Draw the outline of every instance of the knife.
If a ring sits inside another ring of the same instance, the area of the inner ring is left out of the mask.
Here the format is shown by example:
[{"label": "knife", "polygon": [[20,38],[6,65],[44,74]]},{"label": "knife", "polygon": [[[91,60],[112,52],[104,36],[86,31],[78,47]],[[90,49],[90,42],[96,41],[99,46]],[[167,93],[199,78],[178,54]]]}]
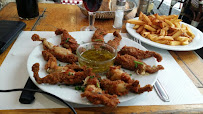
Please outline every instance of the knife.
[{"label": "knife", "polygon": [[170,102],[169,96],[168,95],[166,91],[162,86],[159,80],[157,78],[157,80],[154,85],[154,88],[157,94],[160,98],[162,101],[166,102]]},{"label": "knife", "polygon": [[[31,104],[35,99],[34,95],[35,93],[36,92],[26,91],[22,91],[21,96],[20,94],[19,102],[23,104]],[[31,89],[38,90],[39,88],[34,84],[30,78],[31,77],[29,77],[24,87],[24,89]]]}]

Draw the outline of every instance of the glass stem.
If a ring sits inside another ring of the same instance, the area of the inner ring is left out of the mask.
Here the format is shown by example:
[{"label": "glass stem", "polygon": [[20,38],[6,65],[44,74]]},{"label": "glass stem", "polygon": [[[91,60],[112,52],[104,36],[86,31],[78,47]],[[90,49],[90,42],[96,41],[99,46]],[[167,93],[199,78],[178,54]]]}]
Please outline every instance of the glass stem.
[{"label": "glass stem", "polygon": [[90,28],[94,28],[95,17],[96,13],[94,12],[88,12],[89,16],[89,26]]}]

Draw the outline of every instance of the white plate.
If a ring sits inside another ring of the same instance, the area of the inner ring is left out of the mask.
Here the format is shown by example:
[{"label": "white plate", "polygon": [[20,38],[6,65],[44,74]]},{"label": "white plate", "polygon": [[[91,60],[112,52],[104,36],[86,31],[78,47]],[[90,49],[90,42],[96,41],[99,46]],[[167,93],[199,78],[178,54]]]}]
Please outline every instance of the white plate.
[{"label": "white plate", "polygon": [[[39,84],[36,82],[33,76],[33,72],[32,72],[31,68],[34,63],[39,63],[40,65],[40,67],[39,76],[42,77],[46,76],[47,74],[44,68],[46,62],[43,58],[41,52],[43,51],[43,47],[42,44],[40,44],[33,50],[29,56],[27,63],[27,67],[30,77],[35,84],[41,89],[45,91],[55,95],[61,98],[66,101],[72,102],[74,103],[91,105],[92,104],[88,102],[86,98],[81,98],[80,94],[82,92],[75,90],[73,86],[59,85]],[[125,70],[127,72],[131,73],[133,79],[136,79],[140,81],[140,85],[143,86],[147,84],[149,84],[153,85],[155,82],[159,73],[158,72],[156,73],[144,76],[139,76],[135,74],[135,73],[131,71]],[[90,42],[90,40],[93,34],[93,32],[83,31],[79,31],[81,32],[70,32],[70,36],[71,35],[76,39],[79,44],[86,42]],[[133,46],[143,50],[146,50],[146,48],[131,40],[123,37],[123,38],[118,49],[122,48],[124,45]],[[138,95],[132,93],[128,93],[130,94],[120,97],[119,98],[120,102],[123,102],[137,97]],[[56,45],[59,45],[61,40],[60,36],[58,35],[59,36],[55,36],[52,38],[48,39],[48,41]],[[143,61],[150,65],[156,65],[156,60],[153,58],[148,58]],[[107,34],[104,39],[107,41],[114,38],[114,37],[111,32],[111,34]],[[66,65],[67,64],[57,61],[62,65]]]},{"label": "white plate", "polygon": [[[203,33],[201,31],[194,27],[190,25],[183,22],[180,22],[181,24],[185,24],[189,26],[194,34],[195,34],[195,37],[192,42],[187,45],[176,46],[172,46],[158,43],[152,41],[148,39],[143,37],[138,33],[137,34],[134,28],[133,30],[134,24],[126,23],[126,28],[129,34],[145,43],[149,45],[163,49],[171,50],[176,51],[189,51],[198,49],[203,47]],[[139,17],[137,17],[133,19],[139,20],[138,19]]]}]

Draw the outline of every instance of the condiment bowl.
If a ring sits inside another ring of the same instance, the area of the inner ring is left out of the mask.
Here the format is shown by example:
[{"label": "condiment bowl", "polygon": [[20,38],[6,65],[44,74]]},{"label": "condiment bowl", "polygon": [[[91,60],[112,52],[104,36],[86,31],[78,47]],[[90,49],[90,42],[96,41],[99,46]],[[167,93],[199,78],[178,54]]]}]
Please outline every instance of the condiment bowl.
[{"label": "condiment bowl", "polygon": [[91,67],[95,73],[106,73],[104,72],[108,71],[109,67],[113,65],[114,63],[114,59],[116,58],[117,54],[117,50],[111,46],[105,43],[93,42],[89,42],[91,43],[86,43],[82,44],[77,48],[76,53],[78,57],[78,61],[80,66],[84,66]]}]

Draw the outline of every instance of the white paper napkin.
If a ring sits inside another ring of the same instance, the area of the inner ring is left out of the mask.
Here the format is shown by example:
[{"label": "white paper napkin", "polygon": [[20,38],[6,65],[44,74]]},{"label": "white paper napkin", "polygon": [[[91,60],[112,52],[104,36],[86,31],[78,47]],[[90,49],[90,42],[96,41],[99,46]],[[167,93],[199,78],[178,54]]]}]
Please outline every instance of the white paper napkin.
[{"label": "white paper napkin", "polygon": [[[184,72],[169,53],[168,51],[149,46],[144,44],[147,49],[155,51],[161,54],[164,60],[160,63],[158,63],[163,65],[165,69],[162,71],[160,71],[161,76],[158,78],[167,91],[170,98],[170,102],[164,102],[159,98],[154,90],[152,92],[140,94],[138,98],[127,101],[119,104],[119,106],[124,106],[147,105],[165,105],[188,104],[192,104],[203,103],[203,97],[193,83]],[[28,31],[23,31],[19,36],[0,68],[0,89],[4,89],[23,88],[29,76],[26,67],[27,63],[26,62],[28,57],[31,52],[40,42],[33,42],[31,39],[32,34],[37,33],[42,37],[46,37],[46,38],[55,36],[54,32],[50,32]],[[51,97],[37,93],[35,95],[35,101],[31,104],[22,104],[18,101],[20,96],[21,92],[14,92],[10,93],[0,93],[0,109],[34,109],[39,108],[37,109],[44,108],[62,108],[67,107],[57,100]],[[90,106],[71,103],[69,103],[75,107],[88,107]],[[127,36],[124,33],[123,36]]]}]

